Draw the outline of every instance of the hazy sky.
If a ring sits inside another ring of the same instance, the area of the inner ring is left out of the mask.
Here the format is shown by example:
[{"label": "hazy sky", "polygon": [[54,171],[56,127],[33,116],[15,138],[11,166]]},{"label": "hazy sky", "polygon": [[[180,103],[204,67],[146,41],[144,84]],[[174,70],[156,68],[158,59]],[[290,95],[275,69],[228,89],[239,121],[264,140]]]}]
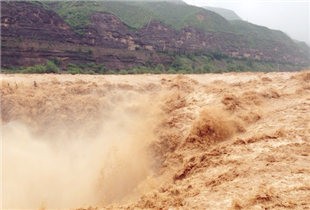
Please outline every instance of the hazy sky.
[{"label": "hazy sky", "polygon": [[260,25],[266,26],[273,29],[278,29],[284,32],[294,39],[307,42],[309,46],[310,44],[310,0],[280,0],[235,0],[184,0],[189,4],[200,6],[207,6],[220,7],[230,9],[234,11],[244,20]]}]

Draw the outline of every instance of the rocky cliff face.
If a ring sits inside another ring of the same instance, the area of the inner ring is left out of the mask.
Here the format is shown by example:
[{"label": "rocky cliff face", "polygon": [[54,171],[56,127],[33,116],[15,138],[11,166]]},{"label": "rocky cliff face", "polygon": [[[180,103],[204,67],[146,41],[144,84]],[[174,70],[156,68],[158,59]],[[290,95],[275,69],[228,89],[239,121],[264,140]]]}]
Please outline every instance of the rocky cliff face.
[{"label": "rocky cliff face", "polygon": [[221,32],[216,33],[212,32],[207,33],[190,26],[177,31],[157,21],[151,21],[141,29],[137,30],[132,30],[117,17],[108,13],[94,13],[91,17],[91,23],[84,29],[85,33],[82,35],[75,33],[73,29],[67,24],[63,20],[58,14],[53,11],[46,9],[41,5],[28,2],[1,2],[1,23],[2,33],[1,37],[2,63],[2,67],[27,65],[31,65],[45,62],[49,59],[59,59],[65,68],[66,63],[83,63],[92,62],[103,63],[109,68],[117,69],[126,68],[137,65],[155,64],[170,64],[173,60],[170,54],[209,53],[219,52],[222,54],[236,58],[247,58],[255,60],[273,61],[303,65],[309,63],[308,54],[297,47],[297,45],[292,47],[291,43],[287,45],[279,42],[271,42],[266,45],[260,43],[254,47],[248,42],[246,37],[234,34]]},{"label": "rocky cliff face", "polygon": [[38,5],[25,2],[1,2],[1,18],[2,36],[7,37],[27,38],[34,39],[52,41],[59,40],[63,40],[69,42],[74,42],[77,38],[74,32],[70,28],[58,15],[51,11],[43,9],[42,7]]}]

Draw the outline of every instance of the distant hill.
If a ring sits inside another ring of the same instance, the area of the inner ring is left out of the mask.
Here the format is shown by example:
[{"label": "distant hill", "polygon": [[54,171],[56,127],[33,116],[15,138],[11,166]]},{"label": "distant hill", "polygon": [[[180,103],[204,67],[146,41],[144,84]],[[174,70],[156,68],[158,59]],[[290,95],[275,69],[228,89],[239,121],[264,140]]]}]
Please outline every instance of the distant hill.
[{"label": "distant hill", "polygon": [[229,20],[241,20],[241,19],[234,11],[227,9],[215,7],[202,7],[208,10],[212,11],[220,15],[226,19]]},{"label": "distant hill", "polygon": [[271,69],[279,64],[300,67],[309,65],[309,47],[296,43],[282,32],[253,24],[240,20],[228,20],[215,12],[202,8],[189,5],[181,1],[42,1],[1,1],[1,49],[2,67],[28,66],[38,64],[42,64],[52,60],[64,70],[73,69],[78,72],[76,65],[82,66],[86,68],[93,66],[101,71],[105,69],[128,69],[140,66],[151,68],[158,67],[159,71],[170,69],[197,72],[207,72],[216,70],[254,70]]}]

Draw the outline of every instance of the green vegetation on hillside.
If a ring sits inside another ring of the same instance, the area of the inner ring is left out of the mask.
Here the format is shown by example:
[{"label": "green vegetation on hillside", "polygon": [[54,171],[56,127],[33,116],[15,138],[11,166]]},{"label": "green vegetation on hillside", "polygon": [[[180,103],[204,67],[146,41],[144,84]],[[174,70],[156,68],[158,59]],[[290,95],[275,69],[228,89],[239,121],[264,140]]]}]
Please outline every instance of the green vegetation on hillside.
[{"label": "green vegetation on hillside", "polygon": [[128,3],[124,2],[102,1],[63,1],[61,2],[43,2],[58,13],[62,18],[78,32],[83,32],[83,28],[90,23],[90,17],[92,13],[99,12],[108,12],[113,14],[117,16],[125,23],[130,27],[135,28],[139,28],[146,24],[152,15],[149,11],[142,10],[138,7],[133,4]]},{"label": "green vegetation on hillside", "polygon": [[241,18],[233,11],[228,9],[213,7],[203,7],[206,9],[214,12],[222,16],[223,17],[228,20],[241,20]]},{"label": "green vegetation on hillside", "polygon": [[280,31],[276,30],[272,30],[268,28],[263,26],[259,26],[245,21],[239,20],[235,20],[230,22],[233,26],[234,29],[234,33],[239,34],[245,35],[248,37],[265,40],[275,40],[281,42],[287,43],[288,44],[292,43],[292,41],[287,35]]},{"label": "green vegetation on hillside", "polygon": [[0,70],[4,73],[32,73],[30,74],[36,73],[40,74],[41,73],[59,73],[60,69],[57,64],[53,61],[48,61],[44,64],[40,64],[32,66],[26,67],[18,67],[6,69],[2,69]]},{"label": "green vegetation on hillside", "polygon": [[212,54],[196,56],[192,55],[174,55],[174,62],[169,65],[165,66],[161,64],[157,65],[152,65],[136,66],[131,68],[118,70],[108,69],[102,64],[91,63],[79,64],[68,63],[62,70],[57,60],[49,61],[45,64],[38,65],[27,67],[20,67],[16,68],[2,69],[2,73],[57,73],[80,74],[163,74],[196,74],[215,73],[234,72],[261,71],[265,72],[274,71],[287,71],[300,69],[304,69],[306,67],[283,63],[267,62],[244,59],[233,59],[217,53],[216,54]]},{"label": "green vegetation on hillside", "polygon": [[[293,55],[296,52],[306,54],[310,49],[306,46],[301,44],[297,44],[281,31],[271,30],[265,27],[260,26],[241,20],[233,20],[229,21],[214,12],[198,7],[188,5],[181,1],[163,1],[155,2],[151,0],[147,1],[143,0],[129,1],[49,1],[33,2],[36,6],[40,5],[47,9],[53,10],[59,14],[73,29],[79,33],[83,33],[84,29],[90,22],[91,15],[96,12],[106,12],[114,14],[122,20],[130,28],[134,30],[138,29],[146,25],[152,20],[158,20],[167,25],[172,27],[177,30],[188,26],[196,27],[207,32],[222,32],[229,33],[240,36],[240,42],[228,40],[229,45],[237,50],[241,48],[245,48],[263,51],[265,49],[276,46],[280,46],[284,49],[291,50]],[[128,73],[132,74],[139,73],[201,73],[235,71],[271,71],[279,69],[290,70],[303,67],[292,66],[288,64],[281,64],[269,62],[237,59],[230,58],[221,54],[221,52],[215,52],[211,54],[205,54],[197,52],[190,54],[184,51],[184,55],[165,52],[160,52],[167,56],[171,56],[173,61],[170,66],[157,65],[159,66],[152,66],[146,65],[129,69],[117,70],[107,69],[101,64],[90,63],[84,64],[69,64],[59,71],[75,74],[83,73],[94,74]],[[47,64],[30,67],[14,69],[7,69],[6,72],[37,73],[56,73],[60,70],[57,62],[48,62]],[[91,49],[86,49],[86,47],[82,47],[78,50],[82,52],[87,50],[91,53]],[[216,35],[220,35],[224,33],[213,33]],[[75,46],[71,51],[77,51]]]},{"label": "green vegetation on hillside", "polygon": [[213,12],[206,10],[202,8],[188,5],[184,3],[169,2],[163,1],[158,2],[152,1],[83,1],[69,1],[55,2],[47,1],[49,2],[41,2],[55,11],[69,24],[78,32],[82,32],[82,30],[86,25],[90,23],[90,15],[96,12],[108,12],[117,16],[126,24],[131,28],[138,29],[148,24],[152,20],[158,20],[176,29],[180,29],[190,25],[191,26],[195,26],[206,31],[230,31],[230,24],[222,17]]},{"label": "green vegetation on hillside", "polygon": [[189,26],[195,27],[205,31],[233,33],[244,37],[244,43],[250,47],[263,46],[268,45],[268,41],[279,42],[286,44],[292,45],[292,41],[287,35],[282,32],[270,29],[240,20],[227,21],[226,19],[214,12],[202,8],[189,5],[186,4],[181,1],[138,1],[110,1],[106,0],[104,1],[42,1],[42,4],[57,12],[61,17],[79,33],[83,33],[83,29],[90,23],[90,15],[96,12],[106,12],[114,14],[132,29],[138,29],[146,25],[152,20],[157,20],[175,29],[180,29]]}]

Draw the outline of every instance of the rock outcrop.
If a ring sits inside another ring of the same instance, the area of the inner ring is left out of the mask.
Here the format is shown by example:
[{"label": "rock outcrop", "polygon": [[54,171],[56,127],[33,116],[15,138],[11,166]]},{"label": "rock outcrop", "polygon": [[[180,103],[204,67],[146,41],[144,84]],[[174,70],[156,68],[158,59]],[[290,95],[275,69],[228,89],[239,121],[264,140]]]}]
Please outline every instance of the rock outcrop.
[{"label": "rock outcrop", "polygon": [[246,36],[222,32],[206,32],[191,26],[186,27],[180,30],[176,30],[156,20],[151,21],[141,29],[133,30],[114,15],[109,13],[95,13],[91,15],[91,22],[84,30],[83,34],[76,33],[57,13],[44,7],[41,3],[21,2],[1,2],[1,23],[2,33],[1,37],[2,67],[19,66],[26,66],[45,62],[50,59],[58,59],[65,67],[67,63],[85,63],[92,62],[101,63],[109,68],[118,69],[141,65],[170,64],[173,60],[172,54],[194,54],[220,53],[226,56],[240,59],[245,58],[256,60],[270,61],[303,65],[309,63],[308,53],[291,43],[285,44],[278,42],[270,42],[266,44],[260,44],[254,47],[249,44]]}]

